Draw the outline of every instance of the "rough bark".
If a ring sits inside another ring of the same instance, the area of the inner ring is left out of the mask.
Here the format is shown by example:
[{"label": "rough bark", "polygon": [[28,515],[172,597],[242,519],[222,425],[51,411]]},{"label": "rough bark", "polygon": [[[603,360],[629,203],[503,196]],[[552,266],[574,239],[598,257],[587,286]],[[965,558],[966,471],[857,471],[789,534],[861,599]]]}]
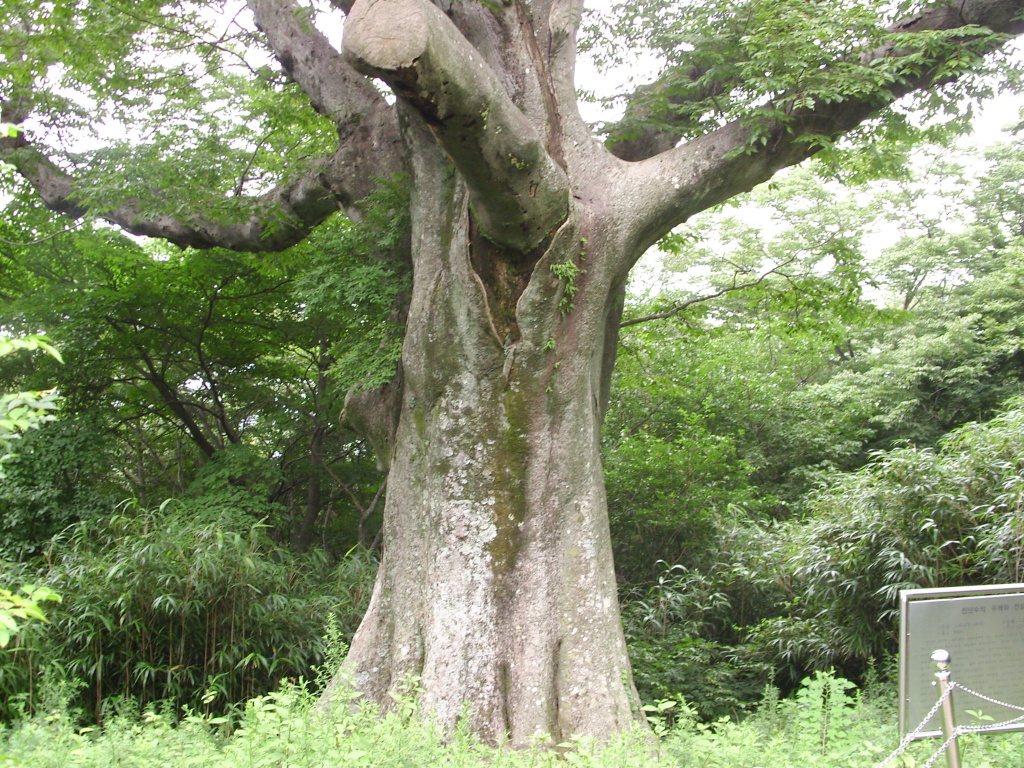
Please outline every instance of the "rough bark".
[{"label": "rough bark", "polygon": [[[410,676],[418,677],[428,712],[449,727],[464,713],[483,738],[523,746],[538,736],[560,741],[574,733],[606,736],[638,722],[638,708],[619,618],[599,450],[605,359],[619,304],[615,276],[590,255],[621,246],[577,208],[572,211],[535,264],[505,278],[513,287],[526,282],[518,296],[499,297],[480,280],[481,260],[503,256],[474,229],[467,190],[451,172],[451,161],[436,149],[424,124],[413,116],[408,133],[415,146],[413,211],[416,273],[403,356],[404,387],[385,510],[384,553],[370,608],[353,642],[342,684],[351,681],[375,701],[388,702],[388,693]],[[561,302],[566,287],[549,267],[569,261],[581,266],[573,309]]]}]

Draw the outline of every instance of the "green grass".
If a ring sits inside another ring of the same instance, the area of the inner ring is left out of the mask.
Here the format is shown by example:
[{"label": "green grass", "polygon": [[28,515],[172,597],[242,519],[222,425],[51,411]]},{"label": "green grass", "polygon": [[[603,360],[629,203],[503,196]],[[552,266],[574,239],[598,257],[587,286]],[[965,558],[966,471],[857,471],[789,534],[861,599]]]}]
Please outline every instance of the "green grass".
[{"label": "green grass", "polygon": [[[781,701],[770,694],[756,713],[739,723],[725,718],[711,724],[699,722],[685,703],[663,703],[654,706],[653,727],[659,741],[655,749],[649,734],[637,733],[600,745],[583,739],[552,749],[542,747],[519,752],[488,748],[463,731],[442,739],[435,728],[418,715],[412,698],[400,699],[392,712],[382,717],[372,706],[343,702],[330,716],[313,709],[316,697],[301,685],[286,684],[275,693],[250,700],[237,720],[188,714],[178,719],[162,712],[130,713],[111,718],[102,728],[78,728],[59,706],[47,714],[21,720],[0,733],[0,768],[105,768],[117,766],[136,768],[265,768],[364,768],[458,768],[485,765],[501,768],[544,768],[569,765],[585,768],[807,768],[874,768],[897,745],[895,704],[891,695],[861,695],[846,681],[821,673],[807,679],[795,698]],[[968,738],[962,746],[963,764],[972,768],[1011,768],[1024,765],[1024,733]],[[920,767],[939,744],[935,740],[913,744],[904,757],[889,764],[901,768]]]}]

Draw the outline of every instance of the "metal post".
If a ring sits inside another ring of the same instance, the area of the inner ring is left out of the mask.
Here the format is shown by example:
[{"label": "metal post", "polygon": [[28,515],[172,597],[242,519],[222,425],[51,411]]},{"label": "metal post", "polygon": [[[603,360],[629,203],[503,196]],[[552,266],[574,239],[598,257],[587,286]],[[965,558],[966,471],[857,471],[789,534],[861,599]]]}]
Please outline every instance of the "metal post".
[{"label": "metal post", "polygon": [[952,692],[946,695],[950,687],[950,655],[948,651],[942,650],[936,650],[931,654],[931,659],[936,665],[938,669],[935,676],[938,680],[939,696],[944,698],[941,709],[942,717],[942,729],[945,739],[950,742],[946,752],[947,763],[949,768],[961,768],[959,749],[957,739],[954,735],[955,723],[952,696]]}]

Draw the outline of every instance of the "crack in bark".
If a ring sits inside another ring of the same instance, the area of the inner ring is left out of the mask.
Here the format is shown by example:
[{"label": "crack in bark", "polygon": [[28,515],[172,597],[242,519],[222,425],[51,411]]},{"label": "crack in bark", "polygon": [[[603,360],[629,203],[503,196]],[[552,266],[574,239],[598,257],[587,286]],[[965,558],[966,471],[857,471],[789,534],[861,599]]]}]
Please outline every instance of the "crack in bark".
[{"label": "crack in bark", "polygon": [[480,233],[474,216],[470,215],[470,257],[471,267],[479,279],[487,301],[488,311],[498,342],[503,346],[517,342],[521,337],[516,314],[517,301],[529,283],[535,266],[545,252],[543,244],[528,254],[519,254],[496,245]]},{"label": "crack in bark", "polygon": [[[546,59],[541,55],[532,18],[523,6],[522,0],[514,0],[515,7],[523,38],[537,74],[537,81],[546,115],[545,126],[545,147],[549,155],[563,170],[567,170],[567,164],[563,148],[564,138],[561,119]],[[551,43],[550,38],[548,42],[549,52]]]},{"label": "crack in bark", "polygon": [[508,661],[502,661],[499,665],[499,673],[501,682],[502,696],[502,716],[504,723],[506,735],[514,732],[512,709],[510,705],[510,701],[512,694],[510,667]]},{"label": "crack in bark", "polygon": [[560,719],[560,711],[561,689],[560,681],[561,669],[561,651],[563,640],[560,636],[555,642],[552,658],[552,686],[553,690],[552,699],[553,703],[552,722],[552,728],[551,728],[553,739],[556,744],[563,742],[564,738],[562,731]]}]

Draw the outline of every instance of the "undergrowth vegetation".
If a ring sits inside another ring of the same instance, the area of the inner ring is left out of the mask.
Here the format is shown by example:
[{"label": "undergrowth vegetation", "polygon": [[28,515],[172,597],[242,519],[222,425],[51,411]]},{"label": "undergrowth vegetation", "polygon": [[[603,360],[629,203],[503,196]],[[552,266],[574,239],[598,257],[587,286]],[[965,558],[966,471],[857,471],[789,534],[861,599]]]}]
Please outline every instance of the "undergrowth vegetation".
[{"label": "undergrowth vegetation", "polygon": [[[899,589],[1021,581],[1022,577],[1024,402],[1012,399],[1008,410],[990,421],[953,430],[935,449],[908,446],[880,453],[858,472],[836,474],[809,499],[807,517],[781,522],[718,519],[701,567],[661,562],[656,580],[623,592],[623,615],[636,685],[644,703],[684,698],[700,722],[711,723],[724,716],[740,717],[754,710],[767,683],[789,694],[807,674],[832,668],[861,683],[873,666],[886,672],[896,644]],[[350,638],[367,604],[376,566],[376,553],[360,548],[335,561],[319,549],[299,554],[271,538],[271,529],[236,499],[213,504],[209,495],[168,502],[154,510],[127,503],[107,517],[77,523],[49,542],[40,561],[0,562],[3,583],[44,588],[64,598],[47,609],[48,624],[28,622],[0,654],[0,718],[8,722],[40,711],[40,687],[47,679],[70,681],[73,706],[82,722],[101,722],[127,701],[220,716],[273,689],[283,678],[299,679],[324,660],[324,625],[342,639]]]},{"label": "undergrowth vegetation", "polygon": [[623,609],[637,685],[645,701],[683,694],[705,719],[749,710],[759,698],[763,684],[770,681],[789,691],[807,673],[834,667],[861,681],[874,663],[889,660],[898,646],[898,603],[901,589],[1013,583],[1024,581],[1024,402],[1016,397],[1007,402],[1007,410],[988,422],[968,424],[947,434],[934,449],[906,446],[874,454],[870,463],[856,472],[836,473],[807,499],[805,515],[783,522],[722,520],[701,569],[663,563],[657,581],[627,593]]},{"label": "undergrowth vegetation", "polygon": [[[331,712],[318,711],[314,687],[301,682],[284,684],[274,692],[250,700],[234,718],[214,717],[188,710],[181,719],[165,708],[130,711],[110,718],[102,728],[78,727],[59,695],[50,697],[51,708],[0,733],[0,768],[69,768],[199,766],[205,768],[322,767],[343,765],[352,768],[422,768],[490,765],[500,768],[545,768],[568,765],[598,768],[662,768],[807,768],[872,768],[889,755],[896,745],[894,697],[876,691],[859,692],[853,684],[826,672],[806,678],[794,698],[782,700],[771,690],[757,710],[741,722],[725,717],[707,724],[684,702],[665,701],[649,707],[654,734],[641,730],[600,745],[588,740],[572,740],[556,746],[539,741],[535,749],[516,751],[487,747],[462,728],[446,738],[417,712],[413,687],[383,716],[374,706],[354,700],[339,700]],[[964,739],[962,751],[972,768],[1000,768],[1024,764],[1024,737],[1020,734]],[[891,766],[920,766],[938,746],[936,741],[917,742]]]},{"label": "undergrowth vegetation", "polygon": [[174,709],[183,706],[208,713],[226,711],[239,702],[272,689],[282,678],[297,678],[324,660],[323,629],[330,622],[339,636],[350,637],[367,604],[376,564],[373,553],[358,550],[334,564],[318,549],[300,556],[272,542],[265,524],[229,507],[173,501],[151,511],[124,504],[118,513],[100,521],[78,523],[50,542],[41,571],[12,563],[0,563],[5,583],[35,583],[63,596],[63,602],[48,610],[49,624],[28,624],[0,657],[0,714],[4,720],[39,709],[39,674],[74,682],[73,705],[86,720],[97,721],[106,707],[130,700],[143,707],[158,701]]}]

